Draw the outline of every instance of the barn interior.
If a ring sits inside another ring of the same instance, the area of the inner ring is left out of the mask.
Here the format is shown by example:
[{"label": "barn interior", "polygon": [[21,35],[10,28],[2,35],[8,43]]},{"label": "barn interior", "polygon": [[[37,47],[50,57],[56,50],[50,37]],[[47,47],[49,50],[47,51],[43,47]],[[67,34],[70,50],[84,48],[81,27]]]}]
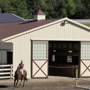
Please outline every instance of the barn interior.
[{"label": "barn interior", "polygon": [[13,52],[9,51],[7,51],[7,64],[13,64]]},{"label": "barn interior", "polygon": [[71,77],[75,77],[76,66],[77,67],[79,67],[80,63],[80,42],[78,41],[49,41],[49,75],[54,76],[62,76]]}]

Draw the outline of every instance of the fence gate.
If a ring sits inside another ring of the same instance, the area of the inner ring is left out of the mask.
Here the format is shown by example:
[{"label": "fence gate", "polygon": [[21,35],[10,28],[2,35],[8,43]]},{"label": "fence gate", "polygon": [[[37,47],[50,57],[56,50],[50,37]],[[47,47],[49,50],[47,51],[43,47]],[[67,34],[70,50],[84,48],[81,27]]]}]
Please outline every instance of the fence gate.
[{"label": "fence gate", "polygon": [[32,76],[31,74],[32,78],[47,78],[48,76],[48,41],[32,41]]}]

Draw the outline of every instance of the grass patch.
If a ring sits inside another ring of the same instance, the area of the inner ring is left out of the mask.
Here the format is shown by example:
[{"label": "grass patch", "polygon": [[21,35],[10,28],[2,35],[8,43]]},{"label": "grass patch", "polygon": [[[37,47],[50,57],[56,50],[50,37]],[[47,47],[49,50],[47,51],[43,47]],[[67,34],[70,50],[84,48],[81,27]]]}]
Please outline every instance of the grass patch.
[{"label": "grass patch", "polygon": [[83,24],[90,27],[90,23],[81,23]]}]

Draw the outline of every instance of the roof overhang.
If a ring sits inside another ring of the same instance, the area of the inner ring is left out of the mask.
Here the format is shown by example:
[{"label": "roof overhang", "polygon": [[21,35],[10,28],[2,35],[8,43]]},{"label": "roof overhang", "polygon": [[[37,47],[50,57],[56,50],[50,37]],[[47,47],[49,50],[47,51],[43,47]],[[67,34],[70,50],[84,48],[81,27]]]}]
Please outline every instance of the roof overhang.
[{"label": "roof overhang", "polygon": [[0,42],[5,42],[1,40],[0,40]]},{"label": "roof overhang", "polygon": [[69,22],[83,28],[89,31],[90,33],[90,27],[89,27],[85,25],[72,20],[66,17],[65,18],[57,20],[57,21],[52,22],[48,24],[43,25],[30,30],[17,34],[6,38],[2,39],[2,41],[6,41],[14,38],[17,37],[24,35],[28,33],[30,33],[37,30],[48,26],[51,25],[61,22],[65,22],[63,23]]}]

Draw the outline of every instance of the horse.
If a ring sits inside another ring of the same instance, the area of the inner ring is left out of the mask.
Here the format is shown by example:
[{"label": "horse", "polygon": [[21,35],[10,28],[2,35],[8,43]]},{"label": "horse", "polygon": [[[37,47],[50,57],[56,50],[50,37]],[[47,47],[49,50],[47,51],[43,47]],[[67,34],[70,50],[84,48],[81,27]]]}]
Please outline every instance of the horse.
[{"label": "horse", "polygon": [[21,85],[22,80],[23,82],[23,88],[26,80],[27,82],[27,71],[25,70],[23,71],[24,73],[22,78],[22,75],[20,71],[20,69],[18,69],[15,71],[14,82],[14,87],[18,87],[18,83],[20,79],[21,80],[19,85]]}]

